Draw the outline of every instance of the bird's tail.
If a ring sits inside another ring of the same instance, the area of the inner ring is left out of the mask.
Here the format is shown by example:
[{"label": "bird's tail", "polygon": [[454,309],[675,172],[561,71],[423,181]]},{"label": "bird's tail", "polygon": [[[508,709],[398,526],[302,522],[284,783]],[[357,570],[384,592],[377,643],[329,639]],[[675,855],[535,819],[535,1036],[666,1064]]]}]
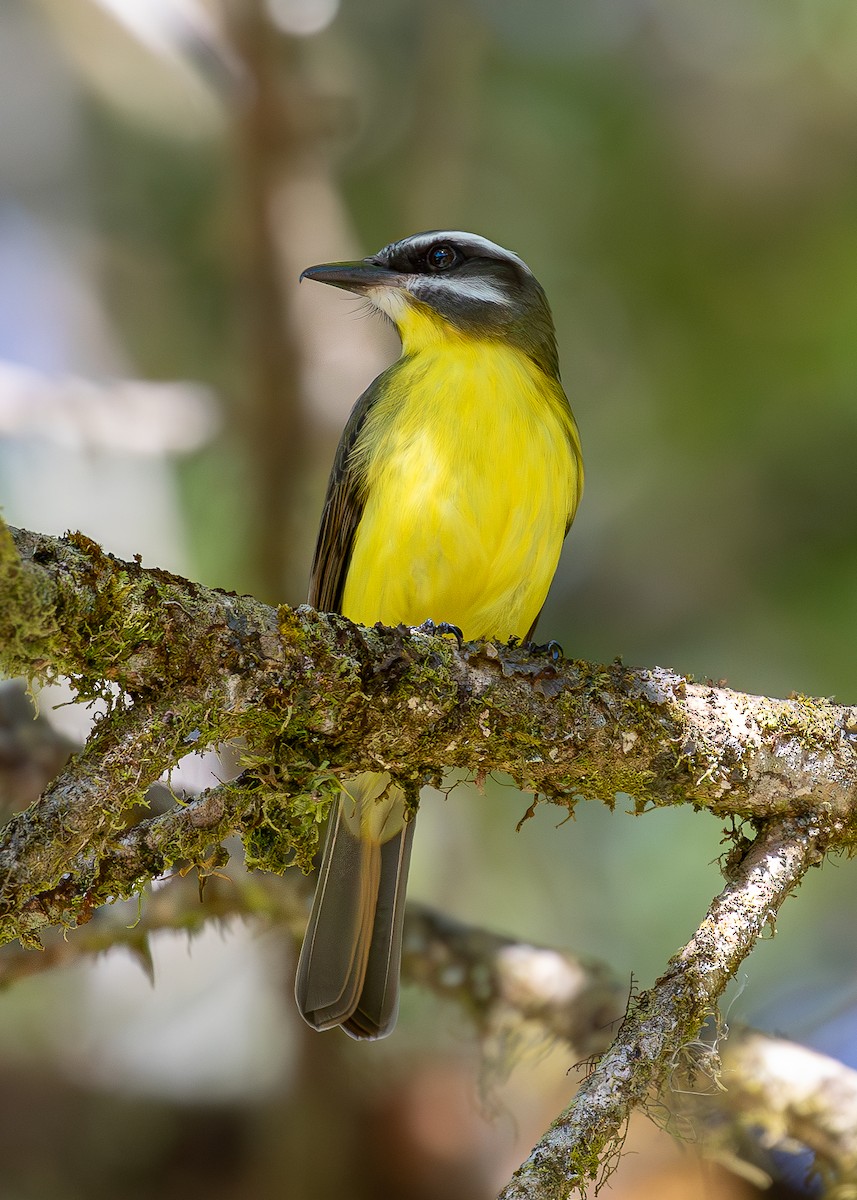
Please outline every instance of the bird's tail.
[{"label": "bird's tail", "polygon": [[340,1024],[351,1037],[366,1039],[382,1038],[394,1028],[397,1012],[404,903],[414,821],[406,819],[405,793],[384,773],[366,773],[346,782],[329,825],[315,896],[298,964],[295,989],[299,1010],[308,1023],[320,1031]]}]

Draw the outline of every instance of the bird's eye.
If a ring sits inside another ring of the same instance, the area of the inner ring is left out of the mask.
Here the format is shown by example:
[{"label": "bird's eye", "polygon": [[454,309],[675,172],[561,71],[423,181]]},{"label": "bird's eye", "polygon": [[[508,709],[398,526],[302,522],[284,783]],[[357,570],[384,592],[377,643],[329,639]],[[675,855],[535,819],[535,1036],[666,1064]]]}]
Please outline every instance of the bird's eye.
[{"label": "bird's eye", "polygon": [[426,253],[426,264],[431,271],[442,271],[447,270],[456,264],[458,260],[458,254],[453,246],[443,243],[439,243],[432,246]]}]

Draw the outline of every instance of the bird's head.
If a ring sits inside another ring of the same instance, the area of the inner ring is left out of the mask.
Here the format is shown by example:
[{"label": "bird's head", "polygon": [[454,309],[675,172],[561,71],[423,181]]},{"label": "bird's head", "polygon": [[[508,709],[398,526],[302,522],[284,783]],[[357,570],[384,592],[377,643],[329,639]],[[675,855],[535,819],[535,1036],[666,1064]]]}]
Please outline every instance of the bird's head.
[{"label": "bird's head", "polygon": [[430,230],[388,245],[377,253],[359,261],[325,264],[307,268],[301,276],[349,290],[365,298],[395,324],[406,353],[413,353],[446,337],[501,341],[521,349],[551,375],[559,374],[553,319],[543,290],[525,263],[515,254],[476,234]]}]

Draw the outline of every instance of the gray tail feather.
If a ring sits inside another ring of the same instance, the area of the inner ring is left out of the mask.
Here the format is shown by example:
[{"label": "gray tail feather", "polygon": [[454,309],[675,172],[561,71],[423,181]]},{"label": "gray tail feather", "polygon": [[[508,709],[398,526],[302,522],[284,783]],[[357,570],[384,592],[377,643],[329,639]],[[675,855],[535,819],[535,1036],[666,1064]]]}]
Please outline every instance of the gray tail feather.
[{"label": "gray tail feather", "polygon": [[375,1039],[384,1037],[394,1029],[398,1013],[401,949],[407,880],[415,822],[412,817],[397,835],[381,847],[381,868],[374,922],[364,978],[357,1004],[347,1020],[342,1023],[344,1031],[356,1039]]},{"label": "gray tail feather", "polygon": [[405,823],[398,834],[383,843],[360,835],[344,816],[340,800],[329,827],[313,905],[298,964],[295,989],[299,1010],[307,1023],[320,1030],[341,1025],[350,1036],[363,1040],[384,1037],[394,1027],[397,1015],[402,932],[407,876],[415,821]]}]

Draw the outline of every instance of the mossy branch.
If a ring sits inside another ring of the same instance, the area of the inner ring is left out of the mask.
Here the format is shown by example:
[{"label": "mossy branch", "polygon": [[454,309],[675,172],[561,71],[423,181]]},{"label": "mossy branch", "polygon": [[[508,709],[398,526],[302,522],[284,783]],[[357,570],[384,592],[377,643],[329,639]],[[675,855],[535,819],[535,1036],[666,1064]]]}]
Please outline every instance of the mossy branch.
[{"label": "mossy branch", "polygon": [[[580,795],[612,804],[617,791],[633,796],[638,812],[654,805],[687,804],[762,827],[756,841],[734,853],[729,881],[688,946],[653,989],[638,998],[597,1070],[503,1193],[504,1199],[555,1200],[594,1177],[618,1140],[626,1116],[665,1076],[713,1008],[728,980],[780,903],[820,854],[854,844],[857,789],[857,709],[805,698],[775,700],[695,683],[670,671],[560,660],[516,645],[458,644],[428,628],[361,628],[338,616],[268,606],[109,556],[81,533],[61,538],[0,529],[0,670],[39,679],[67,676],[83,698],[103,697],[110,707],[82,751],[31,808],[13,818],[0,834],[0,940],[35,945],[45,926],[79,924],[111,897],[131,895],[172,863],[184,860],[209,870],[223,836],[242,833],[249,863],[280,870],[292,860],[307,865],[316,843],[318,826],[341,774],[380,768],[412,782],[439,777],[446,768],[507,772],[523,788],[570,808]],[[150,784],[188,753],[236,737],[243,740],[247,768],[241,780],[127,829],[128,815]]]},{"label": "mossy branch", "polygon": [[[70,678],[86,698],[120,690],[137,705],[168,696],[171,703],[151,725],[151,737],[170,758],[240,734],[262,753],[280,751],[336,770],[387,769],[406,778],[435,777],[450,767],[509,773],[522,788],[567,805],[580,795],[612,804],[617,791],[632,795],[638,808],[680,803],[753,820],[822,809],[850,821],[857,792],[857,708],[802,697],[778,701],[693,682],[671,671],[569,661],[493,643],[456,644],[423,628],[361,628],[339,616],[269,606],[113,558],[79,533],[60,539],[15,530],[0,546],[0,665],[7,674]],[[5,582],[24,573],[28,582],[23,590]]]}]

